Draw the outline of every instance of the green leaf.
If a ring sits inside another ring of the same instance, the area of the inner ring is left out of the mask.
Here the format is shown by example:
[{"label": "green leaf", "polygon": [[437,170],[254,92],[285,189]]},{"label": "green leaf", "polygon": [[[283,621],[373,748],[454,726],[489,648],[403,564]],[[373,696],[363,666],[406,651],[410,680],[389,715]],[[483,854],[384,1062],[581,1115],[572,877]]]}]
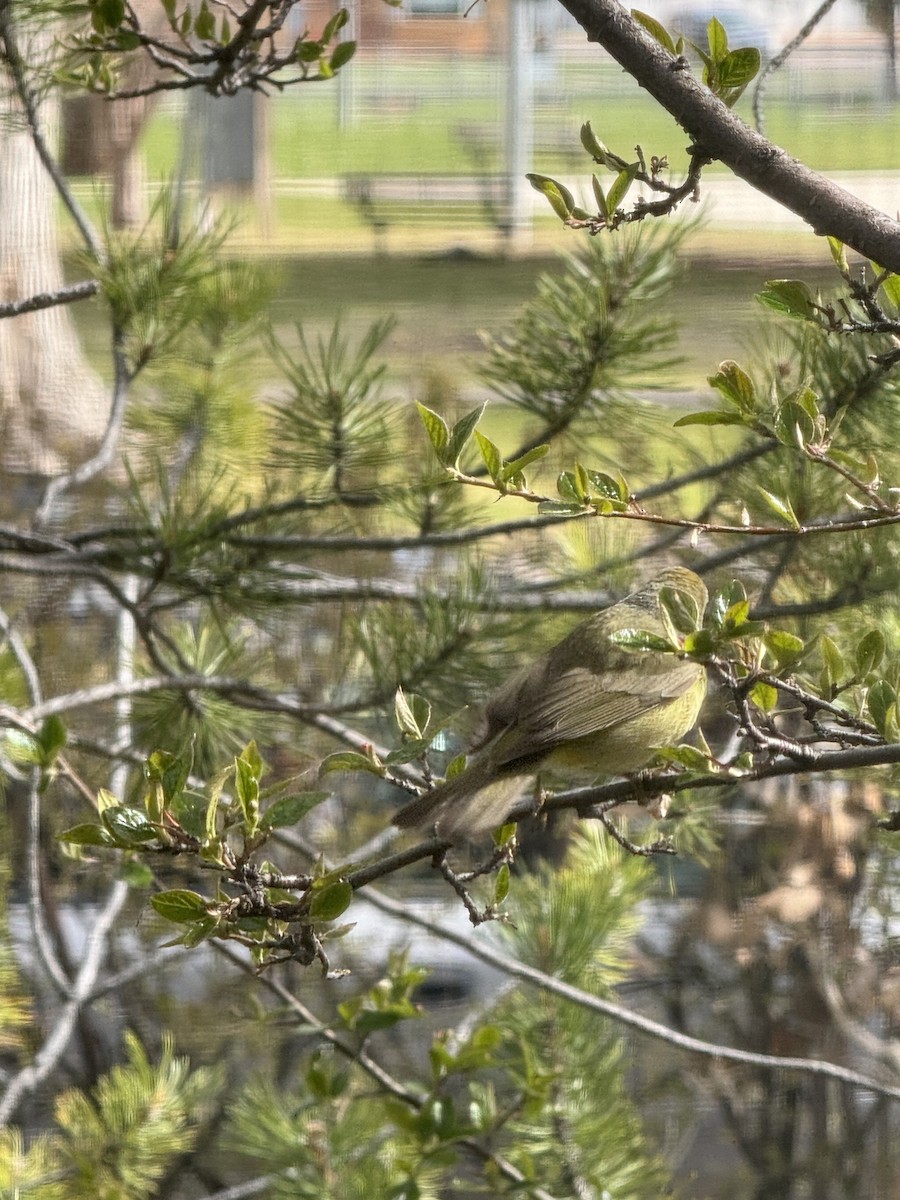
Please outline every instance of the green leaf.
[{"label": "green leaf", "polygon": [[799,530],[801,526],[789,498],[780,497],[757,485],[757,490],[770,508],[790,526],[795,529]]},{"label": "green leaf", "polygon": [[636,9],[631,9],[631,15],[661,46],[674,56],[676,55],[676,49],[674,41],[670,33],[661,23],[651,16]]},{"label": "green leaf", "polygon": [[780,314],[799,319],[815,320],[815,312],[813,298],[809,288],[802,280],[770,280],[766,282],[764,291],[757,294],[756,299],[764,306]]},{"label": "green leaf", "polygon": [[485,464],[492,480],[496,483],[502,482],[502,457],[499,450],[495,444],[478,430],[475,430],[475,437]]},{"label": "green leaf", "polygon": [[736,632],[746,625],[749,619],[750,601],[744,596],[729,606],[721,618],[721,627],[728,632]]},{"label": "green leaf", "polygon": [[707,24],[707,37],[710,57],[714,63],[719,63],[728,55],[728,40],[725,28],[714,15]]},{"label": "green leaf", "polygon": [[93,27],[97,32],[102,33],[116,29],[122,22],[125,16],[125,0],[94,0],[91,17]]},{"label": "green leaf", "polygon": [[726,55],[718,64],[718,78],[720,86],[727,88],[736,88],[742,91],[756,76],[759,72],[761,61],[759,49],[752,47],[746,47],[730,51]]},{"label": "green leaf", "polygon": [[[836,643],[827,635],[823,635],[819,640],[820,650],[829,678],[829,685],[838,684],[845,672],[845,667],[843,655]],[[868,674],[867,670],[860,674]]]},{"label": "green leaf", "polygon": [[445,464],[456,468],[457,463],[472,435],[478,422],[482,417],[486,404],[482,404],[457,421],[450,432],[447,446]]},{"label": "green leaf", "polygon": [[534,173],[527,173],[526,178],[533,188],[545,196],[558,216],[563,220],[567,220],[571,216],[575,203],[572,193],[562,184],[550,177]]},{"label": "green leaf", "polygon": [[77,845],[105,846],[110,847],[115,845],[114,839],[106,829],[99,825],[88,823],[83,823],[65,830],[57,835],[57,841]]},{"label": "green leaf", "polygon": [[714,388],[729,402],[733,404],[741,413],[751,413],[756,410],[757,404],[754,385],[750,377],[734,359],[721,362],[715,375],[708,377],[708,383]]},{"label": "green leaf", "polygon": [[806,643],[799,637],[784,630],[772,629],[766,631],[763,635],[763,642],[775,659],[779,668],[792,667],[798,663],[806,652]]},{"label": "green leaf", "polygon": [[610,214],[614,213],[620,206],[628,192],[640,168],[640,164],[634,163],[621,170],[607,193],[607,204]]},{"label": "green leaf", "polygon": [[636,629],[620,629],[609,634],[609,640],[615,644],[627,649],[645,652],[673,652],[676,648],[671,641],[651,631]]},{"label": "green leaf", "polygon": [[349,14],[347,8],[341,8],[329,19],[324,28],[321,36],[321,40],[324,44],[330,42],[336,35],[347,23],[349,19]]},{"label": "green leaf", "polygon": [[120,869],[119,876],[129,887],[138,888],[146,888],[153,885],[155,877],[150,867],[144,862],[128,857],[123,862]]},{"label": "green leaf", "polygon": [[196,36],[201,39],[215,39],[215,17],[208,7],[206,0],[204,0],[195,19],[194,30]]},{"label": "green leaf", "polygon": [[326,757],[320,766],[319,775],[334,771],[365,771],[383,777],[384,773],[383,767],[371,758],[363,754],[352,751],[340,751]]},{"label": "green leaf", "polygon": [[497,876],[495,881],[493,903],[495,905],[501,905],[508,896],[510,884],[510,871],[507,864],[503,863],[498,871]]},{"label": "green leaf", "polygon": [[357,44],[356,40],[348,40],[338,44],[332,54],[330,60],[330,65],[333,71],[337,71],[348,63],[355,55]]},{"label": "green leaf", "polygon": [[858,675],[863,678],[879,666],[883,659],[886,651],[886,642],[883,634],[880,629],[872,628],[860,639],[855,651],[855,662]]},{"label": "green leaf", "polygon": [[889,274],[883,280],[880,286],[880,289],[889,302],[892,308],[896,311],[900,311],[900,276],[893,274]]},{"label": "green leaf", "polygon": [[316,921],[331,921],[340,916],[350,905],[353,895],[353,890],[348,881],[339,880],[314,891],[310,907],[310,917]]},{"label": "green leaf", "polygon": [[505,482],[520,474],[526,466],[544,457],[550,450],[549,444],[541,444],[533,448],[516,458],[504,464],[501,473],[501,479]]},{"label": "green leaf", "polygon": [[120,805],[114,805],[103,810],[101,817],[104,825],[117,844],[129,847],[137,846],[150,841],[158,840],[160,831],[148,821],[140,810]]},{"label": "green leaf", "polygon": [[686,652],[694,656],[705,656],[715,652],[717,648],[716,641],[712,633],[705,629],[700,629],[686,635],[684,639],[683,648]]},{"label": "green leaf", "polygon": [[747,599],[746,591],[741,582],[733,579],[729,584],[720,589],[714,596],[710,608],[715,620],[720,624],[724,621],[726,614],[736,604]]},{"label": "green leaf", "polygon": [[884,737],[888,738],[892,720],[896,723],[896,693],[894,689],[887,681],[882,679],[872,685],[867,694],[867,707],[873,722],[878,730]]},{"label": "green leaf", "polygon": [[312,810],[329,798],[331,793],[323,791],[305,791],[281,797],[267,808],[262,815],[259,826],[264,829],[284,828],[298,823]]},{"label": "green leaf", "polygon": [[159,893],[151,898],[150,904],[158,914],[171,921],[178,923],[187,923],[208,918],[208,904],[204,897],[193,891],[182,889],[176,889]]},{"label": "green leaf", "polygon": [[673,427],[680,427],[694,425],[714,426],[719,425],[742,425],[746,423],[745,419],[741,414],[719,410],[709,410],[685,415],[673,422]]},{"label": "green leaf", "polygon": [[232,777],[235,769],[233,765],[229,765],[218,772],[209,783],[207,801],[204,820],[204,834],[207,841],[211,844],[217,840],[218,834],[218,814],[222,793],[226,784]]},{"label": "green leaf", "polygon": [[599,140],[592,129],[591,122],[588,121],[582,124],[580,131],[580,140],[587,153],[598,162],[605,164],[610,152],[603,142]]},{"label": "green leaf", "polygon": [[659,592],[659,603],[666,611],[670,618],[675,629],[682,634],[695,631],[701,620],[701,613],[694,597],[680,589],[665,585]]},{"label": "green leaf", "polygon": [[258,828],[259,816],[259,779],[252,762],[242,755],[235,759],[235,792],[243,813],[247,832],[252,833]]},{"label": "green leaf", "polygon": [[776,412],[774,425],[776,436],[784,445],[799,445],[801,448],[814,440],[816,433],[815,424],[806,408],[789,398],[779,406]]},{"label": "green leaf", "polygon": [[152,783],[159,783],[166,804],[170,805],[184,789],[193,764],[193,753],[189,750],[178,755],[165,751],[155,751],[148,757],[144,770],[146,778]]},{"label": "green leaf", "polygon": [[777,706],[778,698],[778,690],[768,682],[758,681],[751,690],[749,697],[752,703],[763,712],[768,714],[774,711]]},{"label": "green leaf", "polygon": [[829,234],[826,239],[832,258],[839,272],[846,278],[849,274],[849,265],[846,252],[846,248],[843,242]]},{"label": "green leaf", "polygon": [[664,748],[658,752],[661,759],[679,764],[689,770],[709,774],[712,769],[712,764],[707,756],[696,747],[683,743],[676,746]]},{"label": "green leaf", "polygon": [[66,744],[67,732],[64,724],[58,716],[54,715],[45,719],[36,735],[36,742],[41,752],[39,765],[45,769],[49,768]]},{"label": "green leaf", "polygon": [[564,471],[557,477],[557,490],[564,501],[577,504],[579,507],[583,506],[585,498],[583,491],[579,490],[578,482],[574,473],[569,471]]},{"label": "green leaf", "polygon": [[300,38],[295,45],[294,49],[294,53],[299,62],[304,63],[309,63],[318,61],[323,53],[323,47],[321,43],[315,40]]},{"label": "green leaf", "polygon": [[599,214],[604,220],[608,220],[609,214],[609,210],[605,194],[599,180],[595,174],[592,174],[592,188]]},{"label": "green leaf", "polygon": [[415,693],[405,694],[402,688],[398,688],[395,697],[395,717],[398,727],[402,733],[420,739],[424,738],[431,718],[431,705],[425,698]]},{"label": "green leaf", "polygon": [[446,450],[449,440],[449,431],[446,423],[441,416],[417,401],[416,406],[433,448],[440,462],[446,463]]}]

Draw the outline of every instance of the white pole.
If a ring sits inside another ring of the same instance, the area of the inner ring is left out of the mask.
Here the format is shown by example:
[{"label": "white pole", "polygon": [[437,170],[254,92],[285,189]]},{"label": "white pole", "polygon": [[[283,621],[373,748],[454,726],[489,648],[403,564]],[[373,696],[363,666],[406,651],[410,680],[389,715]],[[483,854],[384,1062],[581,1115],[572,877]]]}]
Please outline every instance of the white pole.
[{"label": "white pole", "polygon": [[531,241],[532,221],[531,189],[524,175],[532,169],[534,112],[533,103],[533,50],[529,0],[508,0],[507,71],[507,88],[504,138],[508,235],[510,247],[524,246]]}]

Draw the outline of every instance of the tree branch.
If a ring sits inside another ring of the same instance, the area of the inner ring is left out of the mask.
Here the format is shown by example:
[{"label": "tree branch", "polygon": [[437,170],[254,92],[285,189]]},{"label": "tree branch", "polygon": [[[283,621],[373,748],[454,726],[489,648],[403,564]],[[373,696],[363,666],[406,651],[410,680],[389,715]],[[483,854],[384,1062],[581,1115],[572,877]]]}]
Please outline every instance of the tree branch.
[{"label": "tree branch", "polygon": [[721,162],[757,190],[770,197],[808,223],[816,234],[833,236],[890,271],[900,273],[900,224],[805,166],[743,122],[686,68],[683,60],[675,59],[630,16],[617,0],[559,0],[585,31],[589,40],[602,46],[678,123],[710,157]]}]

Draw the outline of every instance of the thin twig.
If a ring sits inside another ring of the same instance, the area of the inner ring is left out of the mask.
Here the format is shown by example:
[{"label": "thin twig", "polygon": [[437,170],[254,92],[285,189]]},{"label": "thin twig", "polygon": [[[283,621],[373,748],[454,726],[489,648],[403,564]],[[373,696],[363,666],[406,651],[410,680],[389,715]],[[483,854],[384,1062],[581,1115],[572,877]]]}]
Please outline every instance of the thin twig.
[{"label": "thin twig", "polygon": [[764,121],[762,106],[764,92],[767,85],[769,75],[782,67],[792,53],[803,43],[834,5],[837,0],[824,0],[792,39],[771,59],[762,67],[754,88],[752,102],[752,109],[755,126],[760,134],[765,134]]},{"label": "thin twig", "polygon": [[129,886],[120,880],[115,883],[87,938],[82,963],[74,982],[69,990],[69,999],[54,1021],[52,1030],[30,1064],[13,1077],[0,1101],[0,1129],[7,1124],[21,1101],[44,1081],[54,1069],[68,1046],[81,1011],[88,1002],[105,954],[108,936],[129,894]]},{"label": "thin twig", "polygon": [[0,304],[0,319],[19,316],[28,313],[92,297],[99,291],[100,284],[94,280],[89,280],[62,287],[52,292],[37,293],[24,299]]}]

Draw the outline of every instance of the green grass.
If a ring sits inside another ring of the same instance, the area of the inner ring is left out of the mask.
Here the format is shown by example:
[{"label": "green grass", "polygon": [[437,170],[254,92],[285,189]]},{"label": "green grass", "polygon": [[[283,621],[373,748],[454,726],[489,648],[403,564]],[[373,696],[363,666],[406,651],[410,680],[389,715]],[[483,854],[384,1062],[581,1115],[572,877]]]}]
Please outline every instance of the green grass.
[{"label": "green grass", "polygon": [[[474,170],[474,143],[486,154],[485,167],[494,171],[501,166],[503,127],[494,65],[472,62],[461,80],[459,63],[429,62],[427,70],[400,62],[393,64],[390,86],[366,62],[353,63],[354,88],[361,99],[359,123],[343,130],[338,127],[337,83],[301,86],[269,100],[273,174],[277,177],[334,177],[353,172],[449,172]],[[646,93],[607,66],[592,76],[580,70],[568,81],[562,71],[559,101],[537,108],[534,168],[541,171],[591,171],[591,162],[580,150],[578,129],[589,118],[597,134],[615,151],[629,158],[636,142],[649,154],[668,155],[675,170],[682,166],[686,135]],[[766,111],[768,136],[816,169],[895,169],[900,162],[900,111],[887,111],[856,96],[832,103],[817,93],[804,100],[787,97],[777,76],[770,88]],[[152,176],[167,176],[175,169],[180,124],[171,109],[162,109],[151,119],[144,143]],[[738,113],[749,120],[749,98],[740,102]],[[424,79],[428,86],[421,100],[416,97]],[[436,95],[444,81],[447,95]]]},{"label": "green grass", "polygon": [[[357,97],[359,120],[343,130],[338,123],[339,82],[300,86],[267,100],[272,176],[276,179],[339,179],[354,172],[470,173],[502,169],[502,80],[496,62],[429,58],[423,64],[411,57],[392,61],[389,73],[364,57],[352,62],[344,85]],[[586,118],[610,148],[630,159],[637,143],[647,154],[668,155],[676,179],[686,165],[686,136],[663,110],[616,67],[566,61],[551,82],[545,77],[539,86],[532,169],[545,174],[582,177],[587,186],[593,165],[580,147],[579,127]],[[785,82],[776,75],[770,85],[766,110],[768,136],[816,169],[895,169],[900,163],[900,109],[888,112],[859,97],[856,78],[847,74],[819,85],[817,75],[802,83],[807,89],[833,87],[837,98],[831,103],[818,90],[798,99],[787,95]],[[341,199],[279,194],[274,196],[268,224],[248,201],[223,199],[237,216],[236,246],[247,252],[319,254],[327,249],[366,255],[374,249],[374,235],[356,206]],[[390,224],[384,244],[392,254],[425,252],[460,242],[489,254],[501,249],[498,236],[473,207],[462,217],[435,205],[422,205],[413,218],[387,210]],[[182,122],[172,104],[159,106],[145,131],[144,144],[150,178],[171,179],[176,167]],[[712,233],[704,242],[708,251],[753,262],[753,234]],[[535,250],[539,255],[566,245],[568,236],[547,208],[535,221]],[[758,249],[772,262],[786,244],[792,257],[817,258],[818,242],[810,237],[783,240],[773,234]],[[737,111],[749,118],[749,97],[743,98]]]}]

